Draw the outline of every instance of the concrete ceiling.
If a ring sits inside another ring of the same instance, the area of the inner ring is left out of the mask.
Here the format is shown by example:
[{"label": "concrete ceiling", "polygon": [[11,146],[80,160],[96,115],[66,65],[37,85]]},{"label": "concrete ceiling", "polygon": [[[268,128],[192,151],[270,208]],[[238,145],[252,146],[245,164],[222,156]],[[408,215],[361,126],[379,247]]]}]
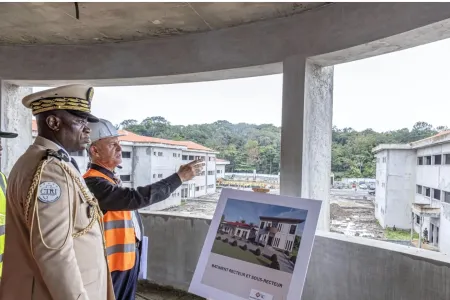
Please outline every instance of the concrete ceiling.
[{"label": "concrete ceiling", "polygon": [[114,42],[121,42],[150,39],[166,36],[172,36],[198,32],[203,32],[242,25],[248,23],[293,15],[325,5],[327,3],[310,3],[306,2],[292,3],[191,3],[187,2],[169,3],[78,3],[78,16],[75,2],[68,3],[0,3],[0,45],[67,44],[92,44]]}]

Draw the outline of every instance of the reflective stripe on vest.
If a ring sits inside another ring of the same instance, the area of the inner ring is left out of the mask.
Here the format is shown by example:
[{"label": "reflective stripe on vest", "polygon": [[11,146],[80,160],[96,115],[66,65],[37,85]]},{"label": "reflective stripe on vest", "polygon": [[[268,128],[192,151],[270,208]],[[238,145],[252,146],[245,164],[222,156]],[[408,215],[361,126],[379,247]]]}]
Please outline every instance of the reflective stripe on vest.
[{"label": "reflective stripe on vest", "polygon": [[[117,271],[124,271],[132,269],[134,267],[136,258],[136,243],[135,232],[130,211],[107,211],[103,217],[105,233],[106,247],[110,272]],[[98,177],[103,178],[115,185],[117,184],[113,179],[98,171],[90,168],[83,176],[83,178],[94,177]]]},{"label": "reflective stripe on vest", "polygon": [[5,227],[6,207],[6,191],[7,185],[6,176],[2,173],[0,171],[0,226],[0,277],[1,275],[4,249],[5,241]]}]

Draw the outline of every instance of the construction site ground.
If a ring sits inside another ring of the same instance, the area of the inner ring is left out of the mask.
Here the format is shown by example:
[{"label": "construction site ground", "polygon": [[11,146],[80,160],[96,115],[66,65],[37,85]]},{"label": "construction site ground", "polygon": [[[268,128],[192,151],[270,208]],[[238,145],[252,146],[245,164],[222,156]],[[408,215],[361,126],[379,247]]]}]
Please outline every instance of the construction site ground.
[{"label": "construction site ground", "polygon": [[330,231],[340,233],[347,235],[364,237],[378,239],[385,239],[384,230],[378,223],[374,214],[374,197],[368,194],[367,190],[356,190],[347,189],[345,190],[332,190],[330,196]]},{"label": "construction site ground", "polygon": [[[330,229],[331,231],[348,235],[365,237],[377,239],[385,239],[384,230],[377,222],[374,215],[374,203],[373,205],[374,196],[369,195],[367,190],[339,189],[332,189],[330,192]],[[186,200],[179,206],[166,209],[165,211],[174,212],[187,215],[205,217],[212,217],[216,208],[217,202],[220,196],[220,191],[214,194]],[[270,193],[278,194],[279,190],[275,190]]]}]

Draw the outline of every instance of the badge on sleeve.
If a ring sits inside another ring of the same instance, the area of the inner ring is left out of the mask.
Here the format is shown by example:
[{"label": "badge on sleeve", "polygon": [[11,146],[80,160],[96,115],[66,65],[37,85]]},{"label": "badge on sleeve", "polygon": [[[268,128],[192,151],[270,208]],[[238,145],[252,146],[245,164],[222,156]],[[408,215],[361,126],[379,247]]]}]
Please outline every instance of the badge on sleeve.
[{"label": "badge on sleeve", "polygon": [[53,182],[44,182],[39,185],[39,192],[38,197],[39,201],[43,202],[44,203],[52,203],[56,201],[60,198],[61,194],[61,189],[59,185],[57,183]]}]

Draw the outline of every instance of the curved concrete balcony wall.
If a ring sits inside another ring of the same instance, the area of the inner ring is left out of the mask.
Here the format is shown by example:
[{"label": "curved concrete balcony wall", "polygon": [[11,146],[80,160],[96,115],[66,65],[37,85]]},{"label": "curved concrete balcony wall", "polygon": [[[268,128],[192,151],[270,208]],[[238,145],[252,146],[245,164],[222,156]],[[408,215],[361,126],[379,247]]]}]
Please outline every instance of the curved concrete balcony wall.
[{"label": "curved concrete balcony wall", "polygon": [[[97,86],[155,84],[203,81],[283,73],[283,113],[282,120],[280,188],[282,194],[324,200],[318,227],[326,229],[329,223],[328,205],[331,157],[332,99],[333,65],[404,49],[450,37],[450,3],[334,3],[325,7],[302,13],[298,15],[213,31],[144,41],[95,45],[54,45],[0,46],[1,103],[0,122],[3,130],[20,132],[19,138],[5,142],[6,155],[2,155],[2,169],[7,170],[30,143],[31,135],[22,129],[31,130],[31,114],[19,103],[22,96],[31,91],[24,86],[47,86],[78,82],[88,83]],[[303,299],[332,300],[427,300],[450,300],[450,264],[446,256],[381,242],[321,233],[316,238]],[[160,213],[145,213],[143,217],[149,244],[148,278],[160,284],[186,289],[189,285],[211,220],[177,216]]]},{"label": "curved concrete balcony wall", "polygon": [[[402,299],[415,300],[450,300],[450,262],[448,257],[442,254],[379,241],[353,237],[348,237],[338,234],[318,232],[315,241],[304,292],[302,299],[309,300],[398,300]],[[209,219],[182,216],[164,213],[146,213],[142,213],[145,230],[145,235],[149,237],[148,269],[147,274],[149,280],[161,285],[167,285],[187,290],[194,272],[210,223]]]},{"label": "curved concrete balcony wall", "polygon": [[450,3],[334,3],[327,6],[315,9],[293,16],[257,22],[251,24],[206,32],[134,42],[112,43],[93,45],[51,45],[5,46],[0,47],[0,78],[22,85],[43,86],[77,81],[100,85],[128,85],[201,81],[282,73],[282,62],[291,56],[314,57],[315,62],[321,65],[331,65],[377,55],[415,46],[449,37]]}]

